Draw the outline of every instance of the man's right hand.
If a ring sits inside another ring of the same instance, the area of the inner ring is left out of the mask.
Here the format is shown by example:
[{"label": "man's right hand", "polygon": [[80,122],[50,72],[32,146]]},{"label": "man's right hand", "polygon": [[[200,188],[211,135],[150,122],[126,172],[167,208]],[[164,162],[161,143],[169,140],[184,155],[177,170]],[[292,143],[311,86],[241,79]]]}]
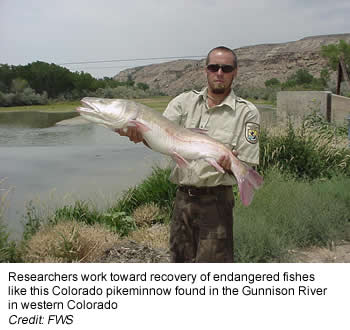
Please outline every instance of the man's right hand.
[{"label": "man's right hand", "polygon": [[136,127],[128,127],[126,132],[125,133],[124,129],[117,129],[114,131],[122,136],[127,136],[131,142],[138,143],[143,141],[143,135],[138,131]]}]

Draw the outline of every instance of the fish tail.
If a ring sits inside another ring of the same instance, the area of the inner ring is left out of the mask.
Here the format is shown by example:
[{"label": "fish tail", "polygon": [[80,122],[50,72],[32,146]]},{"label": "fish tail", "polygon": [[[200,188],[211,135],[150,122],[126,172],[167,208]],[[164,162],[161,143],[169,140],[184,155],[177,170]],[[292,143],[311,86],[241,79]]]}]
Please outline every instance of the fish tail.
[{"label": "fish tail", "polygon": [[259,174],[253,169],[243,164],[246,168],[245,175],[241,176],[236,176],[237,181],[240,194],[241,202],[242,200],[243,205],[248,206],[252,202],[254,194],[255,189],[256,189],[260,188],[263,183],[263,179],[261,175]]}]

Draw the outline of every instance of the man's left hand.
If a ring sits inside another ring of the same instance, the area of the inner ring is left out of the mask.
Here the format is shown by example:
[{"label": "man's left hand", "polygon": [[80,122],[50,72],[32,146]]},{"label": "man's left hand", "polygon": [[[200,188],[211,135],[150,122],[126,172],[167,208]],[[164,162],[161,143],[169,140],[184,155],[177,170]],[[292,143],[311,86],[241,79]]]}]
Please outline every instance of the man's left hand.
[{"label": "man's left hand", "polygon": [[[225,155],[218,160],[218,164],[224,169],[227,171],[231,171],[231,160],[229,156]],[[236,158],[238,154],[238,152],[234,150],[233,150],[232,153]]]}]

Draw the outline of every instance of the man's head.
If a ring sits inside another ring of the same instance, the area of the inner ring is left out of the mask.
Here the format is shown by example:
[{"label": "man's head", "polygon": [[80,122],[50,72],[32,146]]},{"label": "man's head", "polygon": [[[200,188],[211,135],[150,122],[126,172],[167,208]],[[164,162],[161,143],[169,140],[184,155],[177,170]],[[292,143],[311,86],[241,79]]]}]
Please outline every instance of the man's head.
[{"label": "man's head", "polygon": [[232,81],[236,77],[237,73],[237,57],[235,53],[230,49],[226,47],[221,46],[213,49],[208,53],[206,60],[206,71],[208,83],[208,90],[214,94],[228,94],[231,89]]}]

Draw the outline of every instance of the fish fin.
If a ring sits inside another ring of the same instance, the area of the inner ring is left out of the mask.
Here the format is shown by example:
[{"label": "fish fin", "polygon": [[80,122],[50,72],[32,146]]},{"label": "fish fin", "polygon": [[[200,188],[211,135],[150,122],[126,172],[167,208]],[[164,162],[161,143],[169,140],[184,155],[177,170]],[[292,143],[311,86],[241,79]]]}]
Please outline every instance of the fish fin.
[{"label": "fish fin", "polygon": [[255,188],[253,189],[258,189],[262,186],[263,182],[263,177],[257,172],[254,169],[250,168],[248,174],[249,180],[253,186]]},{"label": "fish fin", "polygon": [[173,159],[180,168],[188,167],[189,166],[189,162],[180,155],[177,152],[173,151],[171,156],[172,156]]},{"label": "fish fin", "polygon": [[206,135],[208,134],[208,130],[207,129],[195,128],[188,128],[189,130],[195,133],[200,133],[198,134]]},{"label": "fish fin", "polygon": [[150,130],[150,128],[146,125],[140,122],[140,121],[135,120],[131,120],[129,121],[127,126],[130,127],[135,127],[142,133],[144,133]]},{"label": "fish fin", "polygon": [[254,193],[254,189],[258,189],[262,186],[263,182],[263,177],[259,174],[253,169],[244,164],[243,165],[247,167],[246,175],[242,176],[236,176],[237,181],[240,194],[241,202],[242,200],[243,205],[248,206],[252,201]]},{"label": "fish fin", "polygon": [[244,206],[249,206],[253,199],[254,194],[254,190],[253,186],[250,182],[250,181],[245,178],[240,178],[242,179],[236,181],[238,181],[238,186],[240,194],[240,198]]},{"label": "fish fin", "polygon": [[225,170],[219,165],[215,159],[211,158],[206,158],[205,160],[211,165],[215,168],[220,172],[223,173],[225,173]]}]

